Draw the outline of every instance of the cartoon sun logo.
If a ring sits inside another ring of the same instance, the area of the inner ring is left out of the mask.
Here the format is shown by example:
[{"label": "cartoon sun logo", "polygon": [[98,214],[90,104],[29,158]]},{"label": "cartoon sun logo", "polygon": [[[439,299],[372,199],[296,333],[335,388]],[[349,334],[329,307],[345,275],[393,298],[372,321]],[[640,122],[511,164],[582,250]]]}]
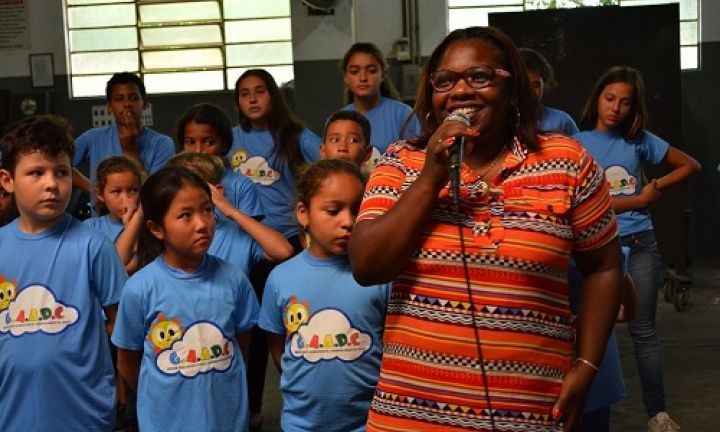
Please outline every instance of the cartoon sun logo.
[{"label": "cartoon sun logo", "polygon": [[248,160],[248,156],[246,151],[241,149],[234,153],[231,158],[231,166],[235,169]]},{"label": "cartoon sun logo", "polygon": [[157,315],[156,323],[151,328],[150,333],[147,338],[154,346],[154,353],[157,353],[168,348],[177,340],[182,337],[183,330],[180,326],[180,322],[178,318],[174,318],[170,320],[166,319],[163,313]]},{"label": "cartoon sun logo", "polygon": [[0,275],[0,311],[5,310],[9,305],[9,304],[17,295],[16,280],[6,280],[5,275]]},{"label": "cartoon sun logo", "polygon": [[290,303],[285,309],[285,316],[284,323],[289,335],[290,334],[296,332],[300,326],[308,322],[310,315],[308,308],[308,302],[298,303],[296,297],[292,296],[290,299]]}]

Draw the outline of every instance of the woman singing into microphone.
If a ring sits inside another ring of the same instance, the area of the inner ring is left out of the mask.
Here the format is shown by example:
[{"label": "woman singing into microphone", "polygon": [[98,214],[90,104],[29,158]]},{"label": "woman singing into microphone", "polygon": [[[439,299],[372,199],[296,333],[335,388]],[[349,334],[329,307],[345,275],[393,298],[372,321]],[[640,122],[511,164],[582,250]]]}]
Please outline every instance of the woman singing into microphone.
[{"label": "woman singing into microphone", "polygon": [[[495,28],[474,27],[451,32],[432,53],[423,74],[414,111],[422,123],[422,136],[415,141],[394,143],[387,151],[371,175],[349,247],[354,276],[362,285],[394,281],[387,313],[381,374],[368,419],[368,431],[391,430],[570,431],[581,417],[585,395],[595,375],[618,309],[621,283],[621,263],[617,229],[603,172],[581,145],[566,137],[537,135],[537,101],[532,92],[522,60],[510,39]],[[571,253],[586,277],[579,323],[572,322],[568,303],[567,270]],[[450,195],[448,151],[459,134],[466,138],[458,207]]]}]

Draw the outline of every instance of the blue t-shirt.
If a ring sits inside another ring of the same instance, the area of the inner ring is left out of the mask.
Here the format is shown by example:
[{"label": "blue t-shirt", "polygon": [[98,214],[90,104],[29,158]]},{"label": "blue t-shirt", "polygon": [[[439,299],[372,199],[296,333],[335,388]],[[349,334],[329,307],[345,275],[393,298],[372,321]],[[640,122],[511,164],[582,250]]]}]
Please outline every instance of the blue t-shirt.
[{"label": "blue t-shirt", "polygon": [[261,261],[264,256],[264,251],[256,241],[244,230],[236,223],[225,216],[216,212],[216,224],[214,237],[207,254],[215,256],[232,264],[238,267],[247,275],[252,264]]},{"label": "blue t-shirt", "polygon": [[115,397],[115,377],[101,308],[117,304],[127,275],[113,246],[103,234],[66,215],[56,226],[38,234],[26,234],[18,229],[18,219],[0,229],[0,250],[4,251],[0,264],[0,290],[5,294],[0,302],[0,424],[1,431],[112,431]]},{"label": "blue t-shirt", "polygon": [[280,385],[283,396],[283,408],[281,418],[282,429],[286,431],[325,430],[330,425],[334,431],[364,431],[368,412],[379,374],[382,349],[382,335],[390,288],[387,284],[364,287],[355,282],[346,256],[323,259],[314,258],[307,250],[274,268],[266,283],[258,325],[263,329],[273,333],[287,335],[281,362],[282,370]]},{"label": "blue t-shirt", "polygon": [[[90,129],[79,136],[75,141],[76,147],[72,165],[77,166],[88,160],[91,185],[91,191],[96,181],[96,169],[101,161],[111,156],[123,155],[116,123],[103,127]],[[175,153],[175,148],[172,139],[149,128],[144,127],[137,140],[137,150],[146,172],[152,174],[159,170]]]},{"label": "blue t-shirt", "polygon": [[[656,165],[662,162],[670,144],[646,130],[636,142],[629,142],[616,132],[607,133],[596,130],[584,131],[572,136],[588,149],[595,160],[604,168],[607,181],[610,183],[610,193],[612,197],[618,197],[639,195],[643,188],[642,175],[642,163],[646,162],[652,165]],[[616,214],[620,236],[633,234],[653,229],[652,221],[648,209],[635,209]]]},{"label": "blue t-shirt", "polygon": [[[380,157],[387,149],[389,145],[401,139],[411,139],[421,135],[421,127],[416,117],[414,115],[402,135],[401,134],[402,126],[406,120],[412,113],[412,109],[407,105],[391,98],[381,97],[378,105],[371,110],[363,114],[368,120],[371,126],[371,144],[373,147],[373,153],[368,162],[368,168],[373,168]],[[342,110],[356,111],[355,105],[351,103],[342,108]]]},{"label": "blue t-shirt", "polygon": [[[273,136],[266,130],[245,130],[237,125],[233,130],[233,145],[227,155],[234,171],[244,175],[254,182],[265,214],[263,222],[268,226],[278,231],[288,238],[298,234],[298,228],[295,216],[295,181],[288,162],[284,161],[280,164],[272,153],[274,146]],[[319,137],[305,128],[300,137],[300,147],[302,155],[308,163],[319,159],[319,147],[322,141]]]},{"label": "blue t-shirt", "polygon": [[119,236],[124,230],[124,226],[122,222],[111,219],[109,215],[103,215],[105,216],[92,217],[82,222],[102,232],[112,243],[116,242]]},{"label": "blue t-shirt", "polygon": [[224,187],[225,191],[224,195],[235,207],[245,214],[258,220],[264,219],[264,212],[261,205],[259,197],[253,182],[246,177],[231,170],[226,168],[223,172],[221,182]]},{"label": "blue t-shirt", "polygon": [[550,131],[561,132],[568,136],[572,136],[579,132],[577,125],[570,115],[563,111],[542,105],[542,116],[539,120],[540,124],[540,128],[544,131]]},{"label": "blue t-shirt", "polygon": [[128,350],[143,351],[137,394],[137,411],[140,431],[247,431],[249,424],[245,366],[235,334],[247,331],[255,325],[259,306],[252,287],[244,274],[233,266],[213,256],[206,255],[200,267],[191,274],[172,268],[160,257],[137,272],[128,280],[124,288],[112,340],[115,345]]}]

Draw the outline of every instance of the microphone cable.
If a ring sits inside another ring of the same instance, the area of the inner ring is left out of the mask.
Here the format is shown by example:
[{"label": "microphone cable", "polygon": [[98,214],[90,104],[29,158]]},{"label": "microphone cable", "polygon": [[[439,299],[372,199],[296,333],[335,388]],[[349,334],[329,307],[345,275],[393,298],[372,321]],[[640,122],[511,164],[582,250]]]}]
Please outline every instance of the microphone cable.
[{"label": "microphone cable", "polygon": [[460,210],[459,200],[459,185],[453,195],[453,208],[456,218],[461,249],[461,254],[466,288],[469,302],[474,336],[476,345],[478,360],[480,365],[481,375],[483,381],[484,397],[489,415],[491,428],[491,432],[497,432],[489,391],[487,380],[487,375],[482,352],[482,345],[478,327],[476,323],[475,306],[470,280],[469,271],[465,246],[465,240],[462,225],[462,221],[463,215]]}]

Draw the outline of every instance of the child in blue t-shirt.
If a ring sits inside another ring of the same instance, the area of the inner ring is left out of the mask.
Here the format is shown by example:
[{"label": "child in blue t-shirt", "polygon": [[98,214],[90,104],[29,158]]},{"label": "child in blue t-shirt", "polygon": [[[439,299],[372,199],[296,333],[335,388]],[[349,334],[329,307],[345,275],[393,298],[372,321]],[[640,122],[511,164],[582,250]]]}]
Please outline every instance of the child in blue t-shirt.
[{"label": "child in blue t-shirt", "polygon": [[552,108],[542,104],[542,98],[544,94],[557,88],[558,84],[552,67],[545,57],[535,50],[528,48],[521,48],[519,51],[526,66],[530,83],[539,103],[538,123],[539,129],[545,132],[558,132],[570,136],[578,132],[577,125],[570,115],[563,111],[558,109]]},{"label": "child in blue t-shirt", "polygon": [[257,320],[258,304],[249,281],[238,268],[207,253],[216,229],[210,190],[206,182],[185,168],[169,167],[161,170],[147,179],[141,191],[141,204],[144,210],[145,228],[141,235],[140,262],[141,269],[130,278],[124,288],[112,341],[118,348],[118,365],[120,373],[137,392],[137,411],[140,430],[145,431],[247,431],[248,417],[244,356],[248,350],[249,331]]},{"label": "child in blue t-shirt", "polygon": [[100,216],[92,217],[83,222],[103,232],[115,245],[119,255],[128,273],[132,275],[137,267],[136,252],[139,233],[142,227],[142,211],[139,207],[139,193],[141,185],[141,176],[139,168],[132,160],[123,156],[111,156],[101,162],[98,166],[96,183],[94,188],[97,199],[95,205],[97,212]]},{"label": "child in blue t-shirt", "polygon": [[[218,106],[207,103],[201,103],[193,106],[178,120],[176,130],[177,143],[186,152],[192,152],[205,153],[225,158],[230,150],[233,143],[233,135],[230,123],[223,111]],[[227,165],[223,170],[221,181],[225,191],[224,196],[239,210],[243,213],[258,220],[264,219],[264,214],[256,188],[249,178],[230,169],[229,162],[225,161]]]},{"label": "child in blue t-shirt", "polygon": [[372,154],[366,164],[366,170],[370,171],[375,165],[380,156],[386,151],[389,145],[401,139],[413,139],[421,134],[421,127],[409,106],[400,101],[400,96],[393,86],[387,71],[388,67],[384,55],[373,43],[359,42],[351,46],[345,54],[341,63],[343,78],[346,87],[345,98],[347,104],[341,110],[357,111],[365,115],[372,126],[372,134],[369,142],[372,146]]},{"label": "child in blue t-shirt", "polygon": [[223,161],[220,157],[205,153],[185,152],[174,156],[166,166],[182,167],[191,171],[209,184],[211,190],[213,202],[216,207],[216,232],[208,253],[236,265],[247,275],[252,265],[263,260],[274,262],[283,261],[290,257],[293,251],[292,247],[289,243],[281,234],[237,209],[224,195],[224,188],[221,182],[223,170]]},{"label": "child in blue t-shirt", "polygon": [[310,166],[298,183],[297,217],[310,236],[309,248],[273,270],[267,282],[258,325],[266,331],[272,357],[281,374],[280,386],[283,396],[281,425],[284,431],[315,431],[319,430],[360,431],[364,429],[380,368],[384,319],[390,291],[388,284],[363,287],[354,281],[347,255],[347,246],[363,193],[363,177],[359,168],[343,160],[321,160]]},{"label": "child in blue t-shirt", "polygon": [[[691,157],[645,129],[647,118],[644,99],[644,84],[639,70],[624,66],[615,66],[604,73],[593,89],[585,105],[580,124],[583,131],[574,136],[592,155],[595,160],[604,168],[606,179],[610,185],[611,203],[616,214],[622,245],[630,248],[629,272],[633,280],[637,299],[637,316],[628,324],[633,341],[648,421],[648,431],[675,431],[680,429],[666,412],[662,364],[662,346],[656,323],[657,298],[661,283],[662,265],[648,208],[659,197],[662,190],[684,181],[700,169],[699,164]],[[671,170],[668,174],[646,183],[643,179],[642,168],[644,163],[665,165]]]},{"label": "child in blue t-shirt", "polygon": [[10,128],[0,142],[0,150],[3,156],[0,183],[3,189],[13,193],[20,217],[0,229],[0,250],[4,251],[0,264],[0,402],[0,431],[31,431],[58,430],[109,431],[113,425],[115,395],[114,374],[103,314],[107,317],[107,325],[112,329],[122,286],[127,276],[113,246],[102,233],[81,223],[65,213],[71,197],[73,141],[68,123],[59,117],[38,116],[25,119]]},{"label": "child in blue t-shirt", "polygon": [[342,159],[350,162],[362,169],[372,154],[372,147],[369,142],[372,131],[370,123],[364,115],[356,111],[339,110],[333,114],[326,120],[323,137],[323,142],[320,146],[320,154],[323,159]]},{"label": "child in blue t-shirt", "polygon": [[142,111],[147,105],[146,89],[142,80],[135,74],[129,72],[115,73],[106,85],[106,98],[108,110],[113,115],[115,122],[107,126],[91,129],[80,135],[76,141],[76,152],[73,159],[73,166],[78,166],[89,161],[89,180],[76,169],[73,174],[73,185],[89,193],[96,180],[96,169],[100,162],[110,156],[123,155],[131,159],[138,165],[145,175],[153,173],[163,167],[165,162],[176,152],[171,138],[142,125]]}]

